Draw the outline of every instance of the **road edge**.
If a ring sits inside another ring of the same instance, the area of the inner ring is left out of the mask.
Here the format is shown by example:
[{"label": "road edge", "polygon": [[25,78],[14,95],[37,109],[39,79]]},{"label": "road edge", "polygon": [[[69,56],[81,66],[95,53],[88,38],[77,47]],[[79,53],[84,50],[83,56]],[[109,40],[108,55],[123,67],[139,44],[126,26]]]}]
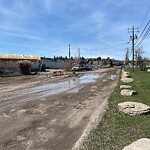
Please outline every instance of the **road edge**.
[{"label": "road edge", "polygon": [[[80,137],[76,142],[73,147],[72,150],[81,150],[79,149],[83,148],[83,143],[86,138],[87,140],[87,138],[89,134],[93,129],[97,127],[98,124],[102,119],[104,115],[109,108],[108,107],[108,100],[111,94],[115,89],[118,83],[119,79],[119,77],[118,77],[115,83],[114,87],[110,93],[109,93],[108,97],[104,99],[100,106],[99,106],[97,110],[94,111],[91,117],[89,122],[83,131],[82,135]],[[97,99],[99,98],[99,95],[98,95],[94,98]],[[118,70],[116,74],[119,75],[119,71]]]}]

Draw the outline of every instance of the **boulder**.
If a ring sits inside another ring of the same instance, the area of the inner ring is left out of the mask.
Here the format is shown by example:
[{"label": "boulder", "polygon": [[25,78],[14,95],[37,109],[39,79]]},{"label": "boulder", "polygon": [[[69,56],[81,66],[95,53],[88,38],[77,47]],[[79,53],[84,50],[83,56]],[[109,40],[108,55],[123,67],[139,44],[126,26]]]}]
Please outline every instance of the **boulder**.
[{"label": "boulder", "polygon": [[120,89],[131,89],[132,87],[133,86],[127,85],[120,85]]},{"label": "boulder", "polygon": [[150,72],[150,69],[147,69],[147,72]]},{"label": "boulder", "polygon": [[133,79],[131,78],[123,78],[120,80],[124,83],[129,83],[133,82]]},{"label": "boulder", "polygon": [[124,103],[119,103],[118,106],[119,111],[124,112],[126,114],[128,114],[132,116],[137,115],[145,114],[149,114],[150,112],[150,106],[148,106],[142,103],[134,102],[122,102]]},{"label": "boulder", "polygon": [[150,150],[150,139],[146,138],[141,138],[143,139],[140,139],[127,146],[122,149],[123,150]]},{"label": "boulder", "polygon": [[131,78],[130,74],[126,73],[123,73],[122,76],[122,78]]},{"label": "boulder", "polygon": [[129,75],[129,72],[124,70],[122,70],[122,73],[128,73]]},{"label": "boulder", "polygon": [[122,71],[122,74],[128,74],[130,73],[126,71]]},{"label": "boulder", "polygon": [[123,72],[122,75],[131,75],[127,72]]},{"label": "boulder", "polygon": [[131,96],[137,94],[137,92],[133,90],[126,89],[122,89],[124,90],[121,90],[120,94],[123,96]]}]

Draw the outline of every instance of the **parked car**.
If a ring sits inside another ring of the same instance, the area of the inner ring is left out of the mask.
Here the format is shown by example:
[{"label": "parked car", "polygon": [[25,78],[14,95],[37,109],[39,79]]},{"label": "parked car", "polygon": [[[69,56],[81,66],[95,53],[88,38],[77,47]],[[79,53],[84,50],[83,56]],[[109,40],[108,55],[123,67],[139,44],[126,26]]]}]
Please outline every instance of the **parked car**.
[{"label": "parked car", "polygon": [[92,70],[92,66],[88,65],[84,65],[82,68],[84,70]]},{"label": "parked car", "polygon": [[94,69],[97,69],[98,67],[98,65],[93,64],[90,66]]},{"label": "parked car", "polygon": [[103,65],[102,68],[107,68],[107,65]]},{"label": "parked car", "polygon": [[82,67],[79,65],[75,65],[72,69],[72,71],[82,71]]}]

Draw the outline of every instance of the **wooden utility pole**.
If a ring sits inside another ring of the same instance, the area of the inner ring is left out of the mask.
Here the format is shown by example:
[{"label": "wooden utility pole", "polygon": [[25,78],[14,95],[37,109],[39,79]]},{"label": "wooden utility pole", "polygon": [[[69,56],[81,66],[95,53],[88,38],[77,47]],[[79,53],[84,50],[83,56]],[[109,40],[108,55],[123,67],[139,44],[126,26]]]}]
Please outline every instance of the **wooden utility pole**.
[{"label": "wooden utility pole", "polygon": [[69,45],[69,60],[70,58],[70,43]]},{"label": "wooden utility pole", "polygon": [[126,48],[125,61],[125,65],[128,65],[129,61],[129,48]]},{"label": "wooden utility pole", "polygon": [[134,72],[134,37],[135,39],[134,32],[134,27],[133,25],[132,32],[132,69]]},{"label": "wooden utility pole", "polygon": [[80,60],[80,48],[78,48],[78,57]]},{"label": "wooden utility pole", "polygon": [[[134,72],[134,48],[135,44],[134,46],[134,40],[138,38],[137,37],[135,34],[135,30],[139,28],[135,28],[134,25],[131,30],[129,28],[128,31],[129,33],[129,29],[132,33],[132,37],[131,35],[130,37],[132,41],[132,69]],[[136,32],[138,32],[137,30]]]}]

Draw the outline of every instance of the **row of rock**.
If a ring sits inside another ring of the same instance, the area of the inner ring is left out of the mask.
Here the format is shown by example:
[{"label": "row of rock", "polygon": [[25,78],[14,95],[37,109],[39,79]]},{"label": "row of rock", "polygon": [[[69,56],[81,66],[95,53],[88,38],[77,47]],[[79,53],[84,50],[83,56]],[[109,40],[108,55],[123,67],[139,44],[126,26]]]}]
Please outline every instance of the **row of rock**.
[{"label": "row of rock", "polygon": [[[131,90],[132,86],[128,85],[121,85],[120,88],[121,89],[122,89],[120,94],[124,96],[129,96],[137,94],[137,92],[133,90]],[[130,74],[128,74],[130,73],[123,70],[122,72],[121,81],[125,84],[125,83],[129,83],[133,82],[133,79],[132,79]]]},{"label": "row of rock", "polygon": [[[146,114],[150,113],[150,106],[145,105],[145,104],[134,102],[122,102],[124,103],[119,103],[118,106],[119,111],[123,112],[130,115],[133,115]],[[128,85],[121,85],[120,87],[121,91],[120,94],[124,96],[129,96],[137,94],[137,92],[133,90],[131,90],[132,86]],[[132,79],[132,83],[133,81],[133,80],[130,75],[129,72],[127,72],[123,70],[122,72],[122,76],[121,80],[122,82],[125,81],[130,81],[127,79]]]},{"label": "row of rock", "polygon": [[[134,102],[128,102],[130,101],[127,102],[119,103],[118,106],[119,111],[124,112],[124,113],[132,116],[134,115],[149,114],[150,112],[150,106],[145,105],[145,104]],[[123,70],[121,78],[121,80],[124,84],[120,86],[121,91],[120,94],[124,96],[129,96],[137,94],[137,92],[133,90],[131,90],[132,86],[128,85],[125,85],[125,84],[133,82],[133,80],[130,75],[129,72],[126,72]],[[142,138],[144,139],[140,139],[127,146],[122,149],[124,150],[150,150],[150,139],[146,138]]]},{"label": "row of rock", "polygon": [[130,73],[123,70],[122,72],[121,81],[124,83],[129,83],[133,82],[133,79],[132,79],[130,74],[128,74]]}]

